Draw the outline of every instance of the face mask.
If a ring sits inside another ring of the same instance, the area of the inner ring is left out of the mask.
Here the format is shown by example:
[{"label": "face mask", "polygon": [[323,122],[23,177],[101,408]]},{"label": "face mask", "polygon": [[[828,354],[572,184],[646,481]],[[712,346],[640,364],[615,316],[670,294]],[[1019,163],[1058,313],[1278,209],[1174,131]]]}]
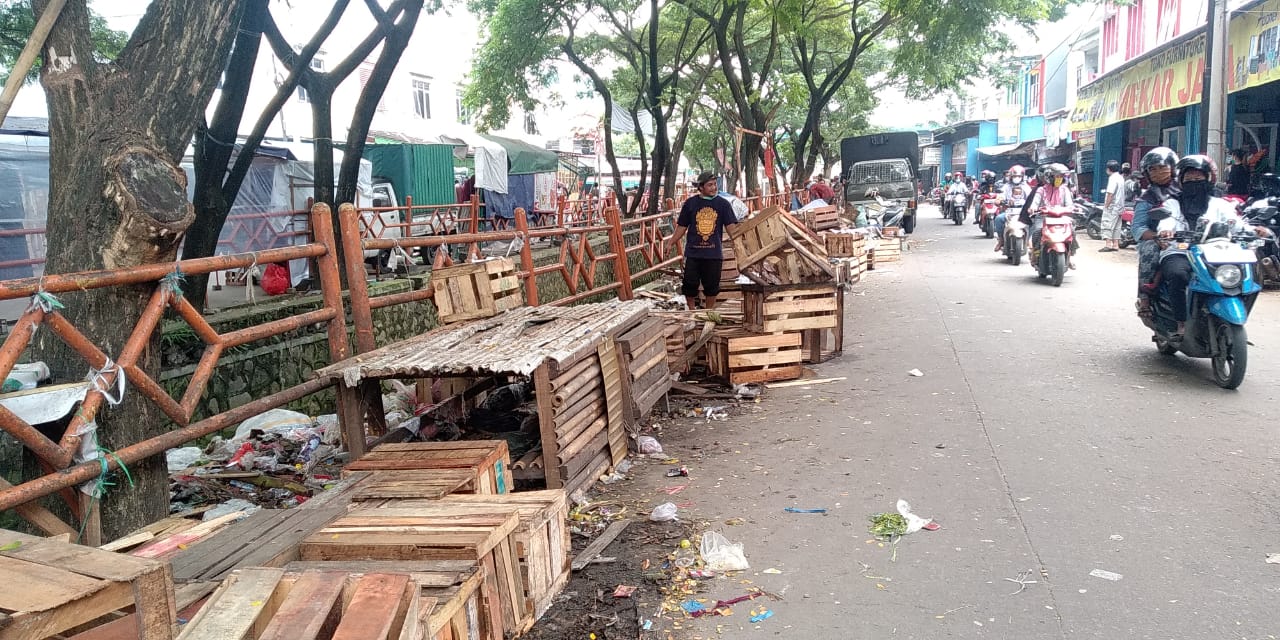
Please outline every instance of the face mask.
[{"label": "face mask", "polygon": [[1196,217],[1207,211],[1208,203],[1211,191],[1211,184],[1205,180],[1182,183],[1181,199],[1184,212]]}]

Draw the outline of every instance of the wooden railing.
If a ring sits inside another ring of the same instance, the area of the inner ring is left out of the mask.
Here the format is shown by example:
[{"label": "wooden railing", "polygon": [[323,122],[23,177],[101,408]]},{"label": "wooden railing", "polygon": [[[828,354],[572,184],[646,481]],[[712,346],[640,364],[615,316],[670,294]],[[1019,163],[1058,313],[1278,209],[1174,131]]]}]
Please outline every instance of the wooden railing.
[{"label": "wooden railing", "polygon": [[[325,324],[332,362],[376,349],[372,311],[393,305],[430,300],[434,294],[432,287],[370,298],[362,256],[365,251],[460,245],[468,259],[481,257],[483,244],[515,241],[526,304],[540,305],[539,276],[559,275],[568,293],[553,304],[570,304],[611,292],[622,299],[632,299],[634,281],[675,265],[682,254],[670,241],[677,213],[671,200],[662,214],[623,220],[615,207],[604,207],[600,221],[593,216],[575,224],[534,227],[521,209],[516,211],[513,229],[481,230],[478,200],[466,205],[405,206],[409,216],[402,228],[443,221],[448,208],[465,207],[466,219],[454,216],[450,235],[379,237],[367,214],[379,211],[340,205],[341,254],[354,257],[345,261],[356,348],[349,348],[335,237],[329,206],[320,203],[311,209],[311,243],[247,253],[119,269],[0,281],[0,300],[33,299],[0,348],[0,380],[7,376],[29,345],[38,328],[45,327],[84,358],[99,383],[90,387],[78,412],[56,442],[1,405],[0,427],[39,457],[51,472],[14,487],[0,480],[0,510],[16,509],[20,515],[51,534],[73,532],[72,528],[32,501],[61,493],[78,520],[83,542],[96,544],[100,536],[94,500],[65,491],[114,470],[239,423],[248,418],[328,388],[331,383],[314,379],[196,422],[191,419],[222,354],[228,349],[313,325]],[[294,260],[315,259],[324,303],[319,309],[227,333],[217,333],[179,292],[178,277]],[[106,354],[59,312],[48,296],[83,290],[150,284],[154,293],[120,353]],[[120,375],[127,377],[130,393],[141,393],[179,428],[120,448],[105,459],[76,464],[72,457],[79,445],[82,429],[93,421]],[[207,344],[206,349],[181,399],[174,399],[138,363],[167,309],[179,314]],[[364,453],[363,418],[375,436],[385,432],[381,395],[375,384],[353,389],[336,386],[344,442],[354,457]],[[532,244],[545,238],[559,253],[553,261],[538,265]],[[599,268],[607,263],[613,270],[612,282],[596,284]],[[447,252],[435,251],[435,266],[453,263]],[[778,201],[774,196],[754,202],[758,208]],[[632,273],[630,259],[635,256],[640,268]]]}]

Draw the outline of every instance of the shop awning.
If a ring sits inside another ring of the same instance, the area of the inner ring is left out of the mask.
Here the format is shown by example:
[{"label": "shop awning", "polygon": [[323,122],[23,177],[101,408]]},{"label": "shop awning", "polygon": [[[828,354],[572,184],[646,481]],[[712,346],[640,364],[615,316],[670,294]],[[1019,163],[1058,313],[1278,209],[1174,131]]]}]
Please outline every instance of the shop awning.
[{"label": "shop awning", "polygon": [[1030,156],[1034,154],[1037,141],[1026,142],[1000,145],[994,145],[978,148],[978,153],[983,155],[992,157],[1009,156]]}]

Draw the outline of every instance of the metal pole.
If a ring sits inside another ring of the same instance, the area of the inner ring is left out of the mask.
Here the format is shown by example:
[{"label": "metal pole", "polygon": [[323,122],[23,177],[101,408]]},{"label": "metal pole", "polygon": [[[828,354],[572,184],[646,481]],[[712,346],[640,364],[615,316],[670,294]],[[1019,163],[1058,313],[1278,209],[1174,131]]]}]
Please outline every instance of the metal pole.
[{"label": "metal pole", "polygon": [[26,77],[65,4],[65,0],[51,0],[35,25],[32,33],[12,68],[0,96],[0,124],[3,122],[20,89],[25,81]]},{"label": "metal pole", "polygon": [[1227,28],[1226,5],[1225,0],[1208,0],[1208,10],[1205,49],[1205,67],[1200,118],[1201,147],[1207,155],[1220,165],[1224,162],[1225,93]]}]

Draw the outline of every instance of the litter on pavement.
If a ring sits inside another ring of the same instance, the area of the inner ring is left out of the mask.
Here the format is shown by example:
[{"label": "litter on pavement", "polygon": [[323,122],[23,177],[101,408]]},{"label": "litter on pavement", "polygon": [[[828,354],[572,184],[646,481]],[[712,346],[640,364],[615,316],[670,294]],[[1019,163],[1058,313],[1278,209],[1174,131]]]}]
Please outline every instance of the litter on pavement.
[{"label": "litter on pavement", "polygon": [[1100,569],[1094,569],[1088,575],[1112,581],[1118,581],[1122,579],[1122,574],[1112,572]]}]

